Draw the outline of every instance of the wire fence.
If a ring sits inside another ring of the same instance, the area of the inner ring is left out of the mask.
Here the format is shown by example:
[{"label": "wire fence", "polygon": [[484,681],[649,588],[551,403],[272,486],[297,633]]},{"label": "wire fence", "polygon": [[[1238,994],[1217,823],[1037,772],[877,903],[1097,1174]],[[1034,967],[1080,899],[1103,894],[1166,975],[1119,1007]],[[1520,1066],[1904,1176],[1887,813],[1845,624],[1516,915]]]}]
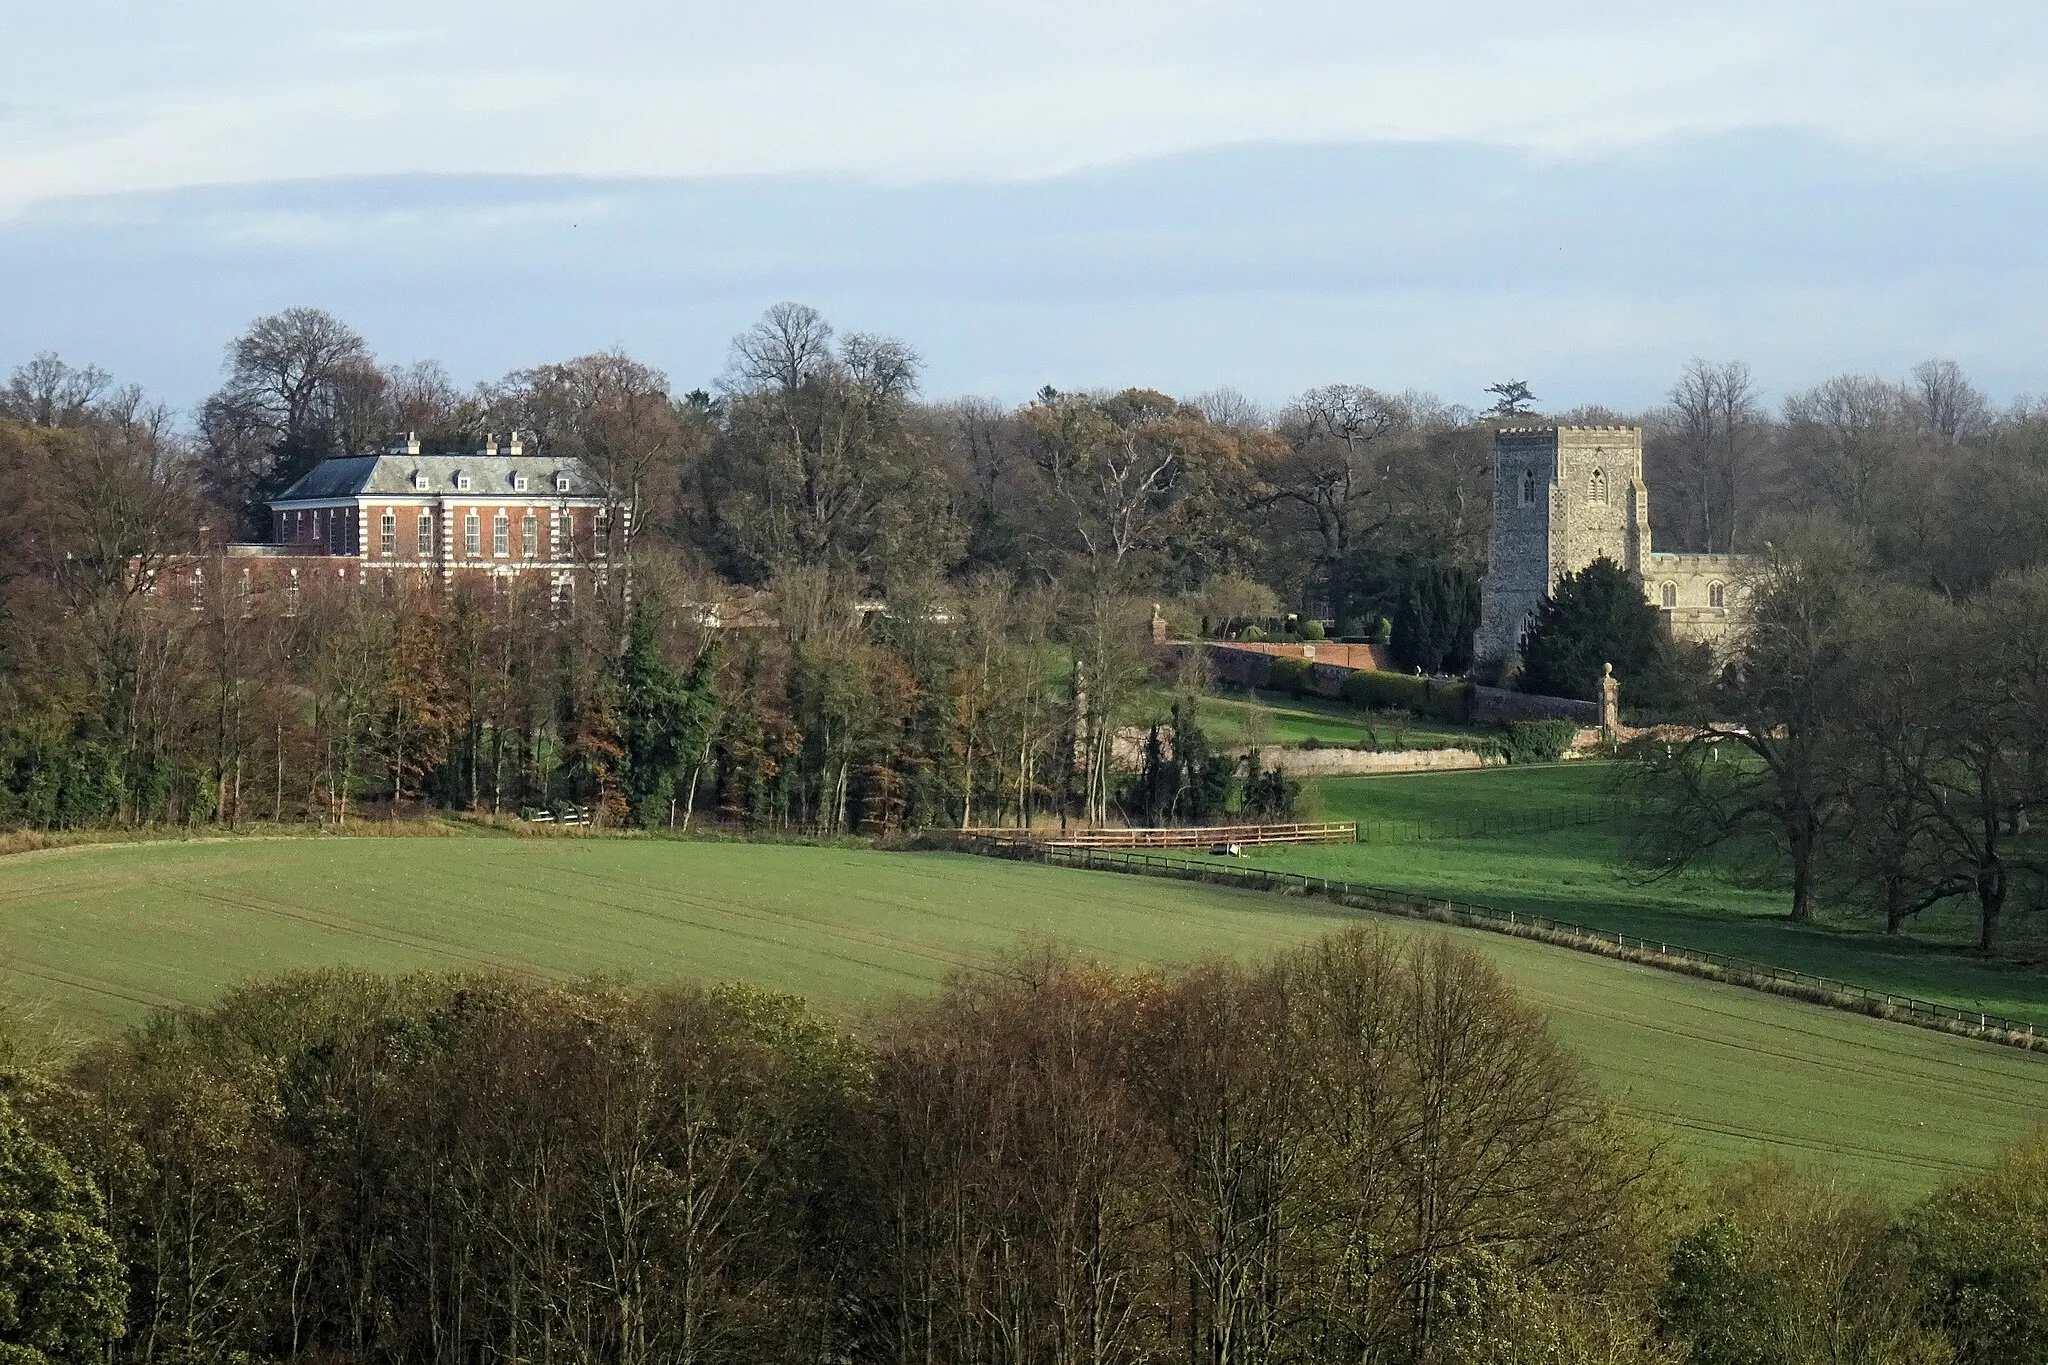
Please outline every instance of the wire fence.
[{"label": "wire fence", "polygon": [[2048,1035],[2031,1022],[1970,1010],[1721,953],[1473,903],[1428,897],[1302,873],[1224,866],[1145,852],[1078,849],[970,841],[968,847],[987,854],[1094,870],[1157,876],[1278,893],[1319,896],[1342,906],[1510,934],[1630,962],[1800,999],[1813,1003],[2031,1050],[2048,1048]]}]

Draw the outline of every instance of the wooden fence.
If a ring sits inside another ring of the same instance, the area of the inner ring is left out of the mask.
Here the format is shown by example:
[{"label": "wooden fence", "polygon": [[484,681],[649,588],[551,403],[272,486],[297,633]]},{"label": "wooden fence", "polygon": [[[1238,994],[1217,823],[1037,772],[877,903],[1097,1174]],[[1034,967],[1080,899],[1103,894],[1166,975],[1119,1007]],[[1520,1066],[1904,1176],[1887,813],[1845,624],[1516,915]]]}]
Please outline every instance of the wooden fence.
[{"label": "wooden fence", "polygon": [[1232,845],[1241,846],[1318,843],[1356,843],[1358,828],[1355,821],[1323,823],[1078,829],[1065,831],[994,828],[972,828],[959,831],[961,838],[1010,846],[1026,846],[1071,849],[1190,849]]}]

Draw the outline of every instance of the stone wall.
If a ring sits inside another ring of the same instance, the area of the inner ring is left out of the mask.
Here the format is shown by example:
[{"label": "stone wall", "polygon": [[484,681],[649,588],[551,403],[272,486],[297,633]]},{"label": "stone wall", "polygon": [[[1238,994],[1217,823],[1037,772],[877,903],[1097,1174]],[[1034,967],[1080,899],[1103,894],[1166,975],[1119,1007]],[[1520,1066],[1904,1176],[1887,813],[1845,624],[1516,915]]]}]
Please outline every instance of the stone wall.
[{"label": "stone wall", "polygon": [[1231,642],[1191,646],[1205,649],[1216,679],[1241,687],[1266,688],[1273,658],[1306,659],[1312,661],[1310,688],[1323,696],[1337,696],[1344,677],[1354,671],[1383,669],[1386,650],[1368,644]]},{"label": "stone wall", "polygon": [[[1664,609],[1673,638],[1716,644],[1729,632],[1738,616],[1752,562],[1750,556],[1654,553],[1644,569],[1645,589],[1652,603]],[[1715,588],[1719,588],[1720,603],[1715,603]]]},{"label": "stone wall", "polygon": [[1506,761],[1498,756],[1484,756],[1472,750],[1454,748],[1376,752],[1340,748],[1304,749],[1271,746],[1260,749],[1260,764],[1265,769],[1278,768],[1294,777],[1315,777],[1471,769],[1500,765]]},{"label": "stone wall", "polygon": [[1570,719],[1582,725],[1598,726],[1601,720],[1600,707],[1596,702],[1532,695],[1505,689],[1481,686],[1474,689],[1471,714],[1472,722],[1484,724],[1506,724],[1526,720]]}]

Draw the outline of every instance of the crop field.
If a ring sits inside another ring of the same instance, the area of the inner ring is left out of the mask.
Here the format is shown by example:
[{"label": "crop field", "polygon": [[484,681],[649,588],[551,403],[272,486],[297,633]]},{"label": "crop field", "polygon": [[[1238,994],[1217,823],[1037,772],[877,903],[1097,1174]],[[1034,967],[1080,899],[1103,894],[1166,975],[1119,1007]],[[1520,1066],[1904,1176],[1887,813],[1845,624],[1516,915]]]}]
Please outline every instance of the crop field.
[{"label": "crop field", "polygon": [[[1830,919],[1810,928],[1787,922],[1788,896],[1781,888],[1746,885],[1711,870],[1646,883],[1626,868],[1626,833],[1613,822],[1586,819],[1609,788],[1610,765],[1570,763],[1522,768],[1320,780],[1312,787],[1316,818],[1359,820],[1368,841],[1353,845],[1257,850],[1257,864],[1478,903],[1750,959],[2048,1026],[2048,973],[2036,967],[1984,962],[1966,949],[1975,932],[1967,906],[1931,914],[1900,938],[1888,938],[1867,920]],[[1546,812],[1579,822],[1526,832],[1514,823],[1540,824]],[[1498,833],[1468,834],[1497,825]]]},{"label": "crop field", "polygon": [[[1326,905],[1165,881],[940,854],[577,837],[475,838],[253,839],[79,848],[0,858],[0,986],[19,1012],[80,1037],[130,1024],[155,1005],[204,1002],[233,981],[293,967],[344,965],[380,971],[506,969],[566,978],[609,972],[644,981],[748,979],[850,1015],[1035,939],[1061,941],[1110,964],[1167,966],[1210,955],[1264,956],[1356,918]],[[1391,934],[1457,932],[1545,1010],[1615,1102],[1703,1156],[1737,1158],[1768,1148],[1901,1194],[1916,1193],[2033,1128],[2048,1111],[2048,1062],[2038,1057],[1492,935],[1382,920]]]}]

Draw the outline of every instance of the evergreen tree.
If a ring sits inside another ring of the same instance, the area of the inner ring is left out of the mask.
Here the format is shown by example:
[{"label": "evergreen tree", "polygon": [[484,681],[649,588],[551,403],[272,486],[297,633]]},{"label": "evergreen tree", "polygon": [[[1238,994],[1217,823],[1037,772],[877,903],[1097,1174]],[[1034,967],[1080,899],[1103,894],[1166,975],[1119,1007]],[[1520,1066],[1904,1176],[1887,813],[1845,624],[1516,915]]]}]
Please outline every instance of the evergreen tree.
[{"label": "evergreen tree", "polygon": [[616,684],[621,788],[633,821],[645,827],[669,820],[679,778],[694,770],[715,717],[713,683],[715,661],[709,649],[700,654],[687,679],[661,659],[651,613],[644,602],[636,604],[629,626],[627,647],[620,663]]},{"label": "evergreen tree", "polygon": [[1637,576],[1603,556],[1577,573],[1561,579],[1549,597],[1540,605],[1522,640],[1522,670],[1517,686],[1526,693],[1596,701],[1604,664],[1611,663],[1624,688],[1624,698],[1639,705],[1659,697],[1665,689],[1667,635],[1659,610],[1647,600]]},{"label": "evergreen tree", "polygon": [[1479,622],[1480,588],[1477,581],[1461,567],[1432,562],[1415,567],[1407,577],[1393,619],[1392,643],[1397,661],[1405,668],[1419,668],[1428,673],[1462,673],[1472,662],[1472,641]]}]

